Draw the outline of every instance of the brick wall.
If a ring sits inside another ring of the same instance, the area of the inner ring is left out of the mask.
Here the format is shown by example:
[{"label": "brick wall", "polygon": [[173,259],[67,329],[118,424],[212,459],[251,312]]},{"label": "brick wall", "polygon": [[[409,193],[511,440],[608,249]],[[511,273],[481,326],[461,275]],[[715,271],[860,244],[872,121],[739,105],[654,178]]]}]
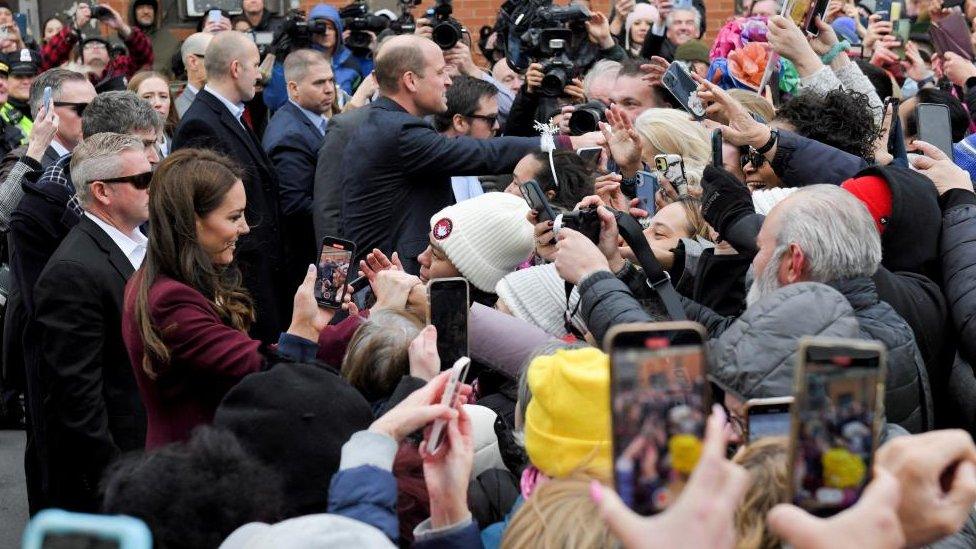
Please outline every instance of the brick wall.
[{"label": "brick wall", "polygon": [[[464,23],[474,36],[482,25],[492,25],[497,15],[497,10],[504,0],[453,0],[454,11],[455,17]],[[735,0],[705,0],[707,15],[707,24],[708,32],[705,38],[710,41],[714,37],[717,30],[733,12]],[[104,2],[110,5],[124,15],[128,13],[129,0],[108,0]],[[592,9],[606,13],[610,11],[611,0],[591,0]],[[418,17],[435,4],[433,0],[426,0],[412,12]],[[171,30],[181,38],[190,34],[193,29],[175,28]],[[321,0],[301,0],[302,8],[308,11],[313,5],[321,2]],[[344,0],[326,0],[327,3],[340,7],[346,5],[351,2]],[[560,0],[555,3],[565,3]]]}]

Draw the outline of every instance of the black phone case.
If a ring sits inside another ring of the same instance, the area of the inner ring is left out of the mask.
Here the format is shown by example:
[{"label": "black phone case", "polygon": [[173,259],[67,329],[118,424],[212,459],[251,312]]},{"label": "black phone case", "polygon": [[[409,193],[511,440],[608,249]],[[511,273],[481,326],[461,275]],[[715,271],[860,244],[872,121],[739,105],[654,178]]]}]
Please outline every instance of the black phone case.
[{"label": "black phone case", "polygon": [[535,180],[530,180],[522,185],[523,194],[530,208],[537,212],[537,222],[550,221],[555,220],[555,213],[538,184]]}]

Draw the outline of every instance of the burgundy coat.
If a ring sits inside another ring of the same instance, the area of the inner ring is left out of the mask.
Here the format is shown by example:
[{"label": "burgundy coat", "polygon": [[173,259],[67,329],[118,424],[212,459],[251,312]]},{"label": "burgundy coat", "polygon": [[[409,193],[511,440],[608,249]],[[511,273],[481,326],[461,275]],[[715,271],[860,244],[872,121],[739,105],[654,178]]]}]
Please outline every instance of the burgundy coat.
[{"label": "burgundy coat", "polygon": [[[149,290],[150,314],[155,325],[162,328],[164,343],[170,352],[170,365],[153,381],[142,368],[144,348],[134,313],[136,292],[143,273],[139,271],[130,280],[126,288],[122,325],[122,332],[148,419],[146,442],[147,451],[172,442],[187,440],[195,426],[211,423],[217,407],[229,389],[247,374],[259,371],[265,366],[266,356],[259,350],[261,342],[223,323],[210,302],[199,292],[191,287],[162,275]],[[320,334],[318,358],[323,359],[332,355],[346,344],[361,321],[360,317],[351,317],[336,325],[328,327]]]}]

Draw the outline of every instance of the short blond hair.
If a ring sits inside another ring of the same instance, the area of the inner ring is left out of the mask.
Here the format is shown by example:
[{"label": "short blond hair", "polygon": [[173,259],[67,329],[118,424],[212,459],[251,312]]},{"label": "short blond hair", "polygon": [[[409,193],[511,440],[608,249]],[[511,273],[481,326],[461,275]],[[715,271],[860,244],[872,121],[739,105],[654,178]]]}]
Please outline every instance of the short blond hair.
[{"label": "short blond hair", "polygon": [[645,153],[645,162],[650,161],[655,154],[679,154],[683,159],[688,183],[694,186],[699,185],[704,168],[709,163],[711,156],[711,145],[708,131],[700,124],[690,120],[688,114],[681,110],[668,108],[651,108],[639,115],[634,124],[635,129],[641,138]]},{"label": "short blond hair", "polygon": [[775,116],[775,107],[766,98],[754,92],[742,89],[731,89],[726,91],[731,97],[741,103],[749,112],[760,116],[767,122],[772,121]]},{"label": "short blond hair", "polygon": [[583,476],[575,476],[559,479],[552,479],[539,486],[513,516],[505,531],[501,546],[505,549],[519,549],[529,547],[595,549],[619,545],[610,532],[606,521],[599,518],[601,512],[589,495],[591,479]]}]

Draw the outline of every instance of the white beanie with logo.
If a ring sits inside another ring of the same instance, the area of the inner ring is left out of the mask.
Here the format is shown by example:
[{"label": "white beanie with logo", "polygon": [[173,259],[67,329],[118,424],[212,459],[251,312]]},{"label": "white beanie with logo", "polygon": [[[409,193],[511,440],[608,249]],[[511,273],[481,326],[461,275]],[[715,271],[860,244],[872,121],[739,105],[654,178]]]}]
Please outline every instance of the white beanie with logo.
[{"label": "white beanie with logo", "polygon": [[526,218],[529,208],[525,200],[509,193],[491,192],[474,197],[443,209],[430,218],[433,241],[443,250],[448,259],[469,282],[482,291],[493,293],[497,282],[529,257],[533,249],[533,227]]}]

